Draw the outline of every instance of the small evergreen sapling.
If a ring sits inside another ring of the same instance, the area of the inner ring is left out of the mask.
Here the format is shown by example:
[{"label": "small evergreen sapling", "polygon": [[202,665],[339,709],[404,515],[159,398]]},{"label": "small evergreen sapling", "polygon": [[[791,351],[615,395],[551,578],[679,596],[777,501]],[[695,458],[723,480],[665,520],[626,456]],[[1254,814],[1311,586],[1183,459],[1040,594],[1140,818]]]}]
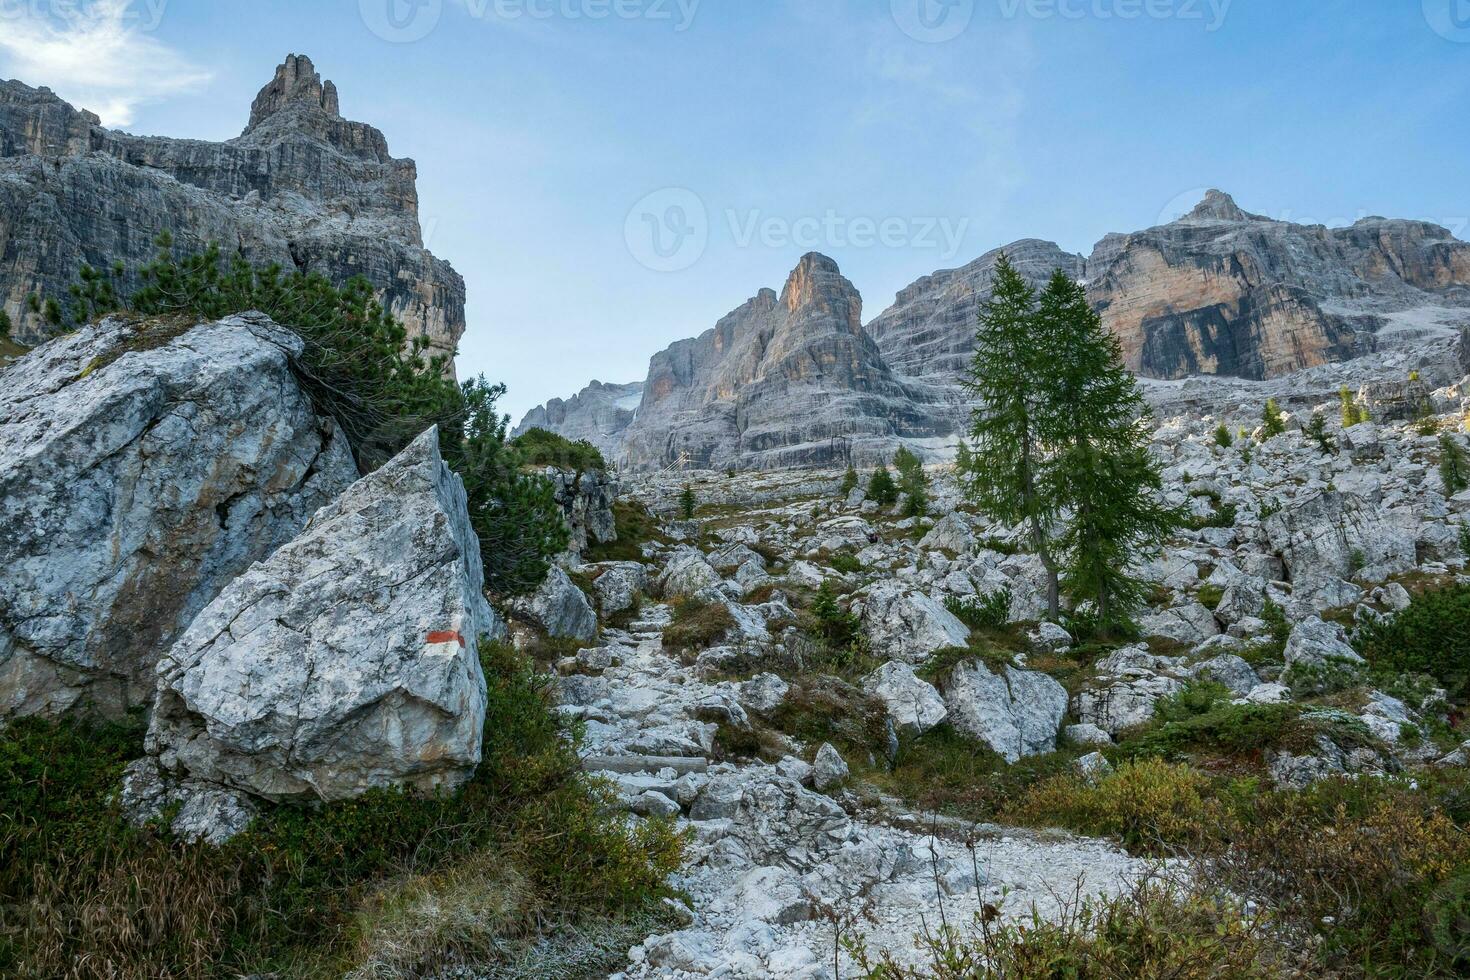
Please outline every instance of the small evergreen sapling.
[{"label": "small evergreen sapling", "polygon": [[1224,448],[1230,448],[1233,443],[1233,439],[1229,430],[1224,423],[1219,424],[1214,433],[1214,440],[1217,446]]},{"label": "small evergreen sapling", "polygon": [[687,484],[683,487],[680,496],[680,511],[681,515],[684,520],[690,520],[694,517],[694,513],[697,505],[697,501],[695,493],[691,486]]},{"label": "small evergreen sapling", "polygon": [[1332,455],[1337,453],[1338,447],[1335,438],[1328,433],[1326,429],[1325,417],[1320,413],[1314,413],[1305,431],[1306,435],[1315,442],[1324,455]]},{"label": "small evergreen sapling", "polygon": [[921,461],[905,447],[900,447],[894,458],[894,465],[899,474],[898,485],[901,492],[907,496],[905,516],[912,517],[921,517],[928,512],[928,492],[929,482]]},{"label": "small evergreen sapling", "polygon": [[0,336],[8,340],[11,336],[13,325],[12,320],[8,312],[0,307]]},{"label": "small evergreen sapling", "polygon": [[1268,398],[1263,410],[1263,439],[1269,439],[1284,434],[1286,430],[1286,425],[1281,411],[1274,398]]},{"label": "small evergreen sapling", "polygon": [[1470,463],[1459,441],[1449,433],[1445,433],[1440,436],[1439,444],[1440,450],[1440,473],[1446,498],[1470,488]]},{"label": "small evergreen sapling", "polygon": [[881,506],[890,506],[896,502],[898,494],[898,490],[893,478],[886,465],[881,465],[872,473],[867,490],[867,497]]},{"label": "small evergreen sapling", "polygon": [[846,498],[859,485],[859,476],[857,470],[850,464],[839,486],[839,497]]}]

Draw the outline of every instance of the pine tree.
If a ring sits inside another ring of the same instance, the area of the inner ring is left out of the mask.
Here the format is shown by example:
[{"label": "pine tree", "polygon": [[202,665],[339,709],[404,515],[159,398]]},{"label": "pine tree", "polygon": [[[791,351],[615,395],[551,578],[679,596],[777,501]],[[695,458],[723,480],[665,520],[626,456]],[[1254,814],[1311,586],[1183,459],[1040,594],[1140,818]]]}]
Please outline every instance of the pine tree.
[{"label": "pine tree", "polygon": [[1439,443],[1441,452],[1440,465],[1440,473],[1446,497],[1453,496],[1470,487],[1470,462],[1458,440],[1448,433],[1440,435]]},{"label": "pine tree", "polygon": [[9,339],[13,328],[13,322],[8,312],[0,307],[0,338]]},{"label": "pine tree", "polygon": [[1052,356],[1056,371],[1042,415],[1041,438],[1057,449],[1056,465],[1046,472],[1044,488],[1071,509],[1073,516],[1056,542],[1065,565],[1063,586],[1074,602],[1093,601],[1099,623],[1105,630],[1123,621],[1146,595],[1146,584],[1129,572],[1143,552],[1154,547],[1183,522],[1183,512],[1163,503],[1161,470],[1150,453],[1146,425],[1149,413],[1135,379],[1124,367],[1120,345],[1087,301],[1084,287],[1058,269],[1041,295],[1037,318],[1055,339]]},{"label": "pine tree", "polygon": [[1032,547],[1047,570],[1049,619],[1059,618],[1059,574],[1051,545],[1058,502],[1046,488],[1049,463],[1043,448],[1040,418],[1055,371],[1050,342],[1036,314],[1036,293],[1003,255],[997,261],[992,296],[979,310],[973,361],[965,386],[978,403],[972,415],[967,452],[959,460],[961,482],[969,499],[992,518],[1028,528]]},{"label": "pine tree", "polygon": [[900,491],[907,496],[906,516],[917,517],[925,515],[928,510],[928,495],[929,481],[921,460],[905,447],[900,447],[894,457],[894,465],[899,474],[898,485]]},{"label": "pine tree", "polygon": [[1263,440],[1284,434],[1286,430],[1286,425],[1281,412],[1274,398],[1268,398],[1263,410]]},{"label": "pine tree", "polygon": [[697,503],[695,494],[691,486],[687,484],[683,488],[680,497],[680,513],[685,521],[693,519]]},{"label": "pine tree", "polygon": [[886,465],[881,465],[872,473],[867,490],[867,497],[875,502],[880,506],[890,506],[897,501],[898,489]]},{"label": "pine tree", "polygon": [[1315,411],[1311,420],[1304,431],[1307,436],[1317,443],[1320,450],[1326,455],[1336,454],[1338,450],[1337,442],[1326,430],[1325,416]]},{"label": "pine tree", "polygon": [[1349,428],[1364,420],[1359,407],[1355,402],[1352,393],[1346,384],[1340,388],[1339,394],[1341,422],[1344,429]]},{"label": "pine tree", "polygon": [[1217,446],[1224,448],[1229,448],[1233,443],[1233,439],[1229,430],[1224,423],[1219,424],[1214,433],[1214,440]]},{"label": "pine tree", "polygon": [[839,486],[839,496],[845,498],[850,495],[853,490],[856,489],[859,483],[859,476],[855,467],[850,464]]}]

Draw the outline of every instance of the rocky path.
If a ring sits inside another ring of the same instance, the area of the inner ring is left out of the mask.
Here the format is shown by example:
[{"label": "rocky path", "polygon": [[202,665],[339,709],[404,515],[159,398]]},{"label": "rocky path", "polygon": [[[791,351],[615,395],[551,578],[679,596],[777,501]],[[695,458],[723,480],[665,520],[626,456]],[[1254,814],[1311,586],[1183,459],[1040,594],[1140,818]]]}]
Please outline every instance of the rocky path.
[{"label": "rocky path", "polygon": [[662,649],[662,631],[669,621],[668,607],[652,606],[627,631],[607,630],[599,646],[579,652],[562,683],[566,711],[585,721],[588,768],[606,770],[635,814],[673,814],[694,831],[688,864],[673,882],[693,904],[685,928],[649,938],[633,949],[622,977],[826,978],[856,975],[846,953],[833,960],[836,933],[863,935],[870,949],[916,955],[916,936],[941,924],[969,926],[982,901],[1000,906],[1006,916],[1055,915],[1077,895],[1114,894],[1145,869],[1142,863],[1101,842],[994,828],[956,828],[925,834],[899,828],[929,823],[919,814],[891,820],[851,814],[851,796],[814,790],[835,776],[792,756],[774,765],[712,762],[717,722],[741,727],[763,699],[779,695],[781,681],[768,675],[747,682],[708,682]]}]

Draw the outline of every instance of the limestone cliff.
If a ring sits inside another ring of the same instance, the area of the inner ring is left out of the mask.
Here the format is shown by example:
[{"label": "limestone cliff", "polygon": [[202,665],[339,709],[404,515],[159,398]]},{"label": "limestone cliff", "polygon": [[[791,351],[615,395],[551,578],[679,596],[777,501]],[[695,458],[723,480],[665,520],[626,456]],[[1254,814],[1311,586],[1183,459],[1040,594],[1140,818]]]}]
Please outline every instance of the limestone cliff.
[{"label": "limestone cliff", "polygon": [[830,258],[813,253],[803,257],[779,295],[766,288],[697,338],[678,342],[653,357],[638,413],[625,434],[621,462],[636,467],[659,466],[687,457],[692,465],[707,467],[771,468],[842,461],[850,451],[859,458],[876,458],[891,451],[898,439],[946,435],[951,429],[938,407],[941,395],[896,377],[861,324],[861,297]]},{"label": "limestone cliff", "polygon": [[29,294],[63,299],[83,263],[106,269],[121,261],[127,286],[137,286],[137,270],[153,256],[156,235],[172,231],[180,254],[194,253],[213,241],[256,262],[321,273],[337,282],[361,273],[381,289],[385,303],[413,334],[427,334],[437,350],[452,351],[464,330],[465,283],[452,267],[422,247],[414,161],[391,157],[383,134],[369,125],[341,118],[336,87],[321,80],[308,57],[291,55],[255,100],[243,135],[223,143],[128,135],[101,127],[95,115],[74,108],[50,92],[14,81],[0,83],[0,234],[6,243],[0,257],[0,303],[17,325],[17,338],[35,343],[56,331],[26,309]]}]

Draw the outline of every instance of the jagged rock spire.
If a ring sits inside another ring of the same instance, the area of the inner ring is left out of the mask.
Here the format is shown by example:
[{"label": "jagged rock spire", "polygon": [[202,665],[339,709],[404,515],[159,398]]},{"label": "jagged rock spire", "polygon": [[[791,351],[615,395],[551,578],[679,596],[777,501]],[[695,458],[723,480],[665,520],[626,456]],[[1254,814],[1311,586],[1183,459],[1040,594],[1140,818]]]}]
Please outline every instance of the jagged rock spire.
[{"label": "jagged rock spire", "polygon": [[253,102],[247,132],[265,119],[292,104],[301,103],[313,106],[340,118],[337,88],[330,80],[323,83],[309,56],[289,54],[284,63],[277,67],[273,79],[262,89]]}]

